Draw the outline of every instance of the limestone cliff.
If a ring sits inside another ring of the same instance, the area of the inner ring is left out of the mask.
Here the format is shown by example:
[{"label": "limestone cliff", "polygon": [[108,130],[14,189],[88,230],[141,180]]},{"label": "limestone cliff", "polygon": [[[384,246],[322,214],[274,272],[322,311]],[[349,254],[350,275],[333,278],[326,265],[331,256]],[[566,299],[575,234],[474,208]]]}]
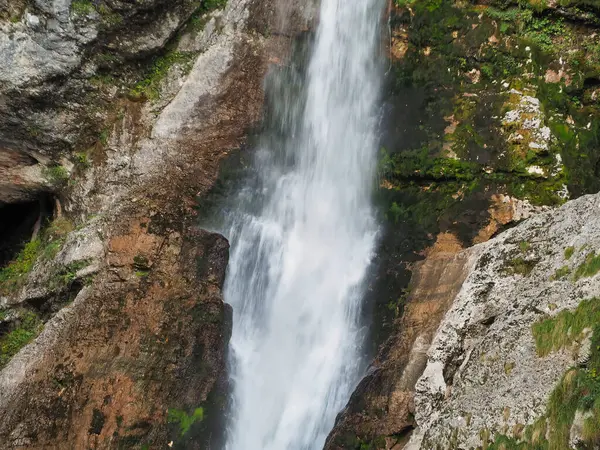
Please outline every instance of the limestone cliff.
[{"label": "limestone cliff", "polygon": [[[225,360],[232,311],[223,303],[221,288],[229,252],[225,238],[197,229],[198,199],[214,184],[220,160],[243,143],[247,130],[259,121],[263,100],[262,82],[269,63],[283,60],[291,36],[305,27],[308,19],[292,4],[246,0],[216,1],[142,1],[34,0],[0,3],[0,207],[2,235],[0,281],[0,438],[1,448],[202,448],[219,443],[219,418],[225,405]],[[269,36],[271,28],[282,32]]]},{"label": "limestone cliff", "polygon": [[[592,195],[569,202],[557,210],[538,215],[470,251],[471,269],[452,305],[442,321],[428,351],[426,367],[416,385],[415,418],[418,429],[407,448],[506,448],[519,442],[527,448],[595,448],[598,443],[597,376],[598,312],[600,308],[600,286],[598,248],[600,244],[600,195]],[[574,422],[577,415],[582,416],[580,432]]]},{"label": "limestone cliff", "polygon": [[[599,191],[600,110],[598,100],[600,11],[596,2],[485,1],[481,2],[405,0],[390,2],[387,86],[378,199],[384,231],[377,257],[378,273],[370,285],[375,319],[372,333],[379,345],[368,373],[340,415],[327,442],[326,449],[549,448],[595,448],[595,411],[589,408],[595,383],[584,383],[596,366],[580,366],[572,376],[580,383],[564,389],[569,395],[567,416],[556,432],[555,402],[568,366],[575,364],[570,337],[551,351],[535,348],[531,325],[565,310],[558,323],[569,313],[578,318],[577,307],[595,309],[586,302],[596,295],[594,278],[580,275],[595,264],[594,198],[585,197],[570,204],[568,200]],[[472,319],[458,332],[460,344],[450,342],[455,319],[462,314]],[[579,343],[594,337],[590,323],[584,333],[572,338]],[[466,303],[463,297],[475,279],[482,281]],[[571,435],[570,442],[556,439],[557,433]],[[577,240],[584,233],[591,248]],[[527,297],[541,303],[527,306]],[[577,256],[565,259],[565,249]],[[565,295],[560,301],[546,298]]]},{"label": "limestone cliff", "polygon": [[[222,237],[197,229],[197,221],[224,157],[244,144],[248,131],[260,121],[264,101],[263,80],[269,65],[284,65],[291,42],[313,20],[311,3],[249,0],[140,0],[0,0],[0,405],[0,443],[7,448],[212,448],[219,443],[219,418],[225,405],[224,365],[231,313],[220,295],[229,246]],[[382,231],[367,300],[372,319],[373,362],[327,439],[326,449],[541,448],[596,448],[600,439],[598,332],[599,198],[600,180],[600,11],[596,1],[503,1],[400,0],[390,4],[386,52],[389,58],[384,99],[379,185],[375,191]]]}]

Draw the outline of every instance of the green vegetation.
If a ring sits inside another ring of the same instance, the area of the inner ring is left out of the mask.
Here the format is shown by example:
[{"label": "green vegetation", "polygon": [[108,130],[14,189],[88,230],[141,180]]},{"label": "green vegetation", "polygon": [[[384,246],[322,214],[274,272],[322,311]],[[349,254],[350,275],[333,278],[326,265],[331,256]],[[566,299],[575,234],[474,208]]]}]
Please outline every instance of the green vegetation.
[{"label": "green vegetation", "polygon": [[52,260],[56,255],[64,243],[64,241],[69,233],[74,230],[74,226],[71,221],[63,217],[59,217],[52,221],[42,232],[42,239],[43,245],[41,250],[41,255],[44,260]]},{"label": "green vegetation", "polygon": [[44,168],[43,172],[43,176],[52,184],[58,187],[66,185],[69,179],[69,174],[67,170],[63,166],[59,165],[55,165]]},{"label": "green vegetation", "polygon": [[20,318],[16,321],[18,324],[14,329],[0,337],[0,368],[4,367],[13,356],[23,347],[34,339],[39,333],[43,326],[38,316],[34,312],[27,311],[21,314]]},{"label": "green vegetation", "polygon": [[569,260],[573,255],[575,250],[576,249],[572,246],[568,247],[567,247],[564,252],[564,256],[565,260]]},{"label": "green vegetation", "polygon": [[73,0],[71,4],[71,13],[79,15],[85,15],[90,13],[95,10],[94,5],[91,0]]},{"label": "green vegetation", "polygon": [[600,324],[600,299],[594,298],[587,300],[583,300],[574,311],[562,311],[555,317],[551,318],[535,323],[532,328],[533,335],[535,339],[537,352],[540,357],[546,356],[553,351],[557,351],[563,348],[571,345],[582,337],[583,330]]},{"label": "green vegetation", "polygon": [[570,273],[570,269],[569,267],[565,265],[555,271],[555,273],[551,276],[550,280],[559,280],[567,277]]},{"label": "green vegetation", "polygon": [[509,377],[516,364],[514,363],[516,362],[506,362],[504,365],[504,370],[506,375]]},{"label": "green vegetation", "polygon": [[143,255],[136,255],[134,258],[133,266],[135,270],[135,275],[141,278],[145,278],[149,275],[151,266],[148,258]]},{"label": "green vegetation", "polygon": [[220,9],[224,8],[227,3],[227,0],[203,0],[200,5],[199,10],[205,13],[216,9]]},{"label": "green vegetation", "polygon": [[189,415],[183,410],[173,409],[168,409],[168,417],[167,419],[169,423],[179,424],[180,435],[183,437],[189,430],[191,426],[195,423],[204,419],[204,411],[202,407],[199,407],[194,410],[193,414]]},{"label": "green vegetation", "polygon": [[197,9],[192,15],[189,20],[186,29],[186,31],[198,32],[202,30],[206,22],[206,14],[211,11],[224,8],[226,6],[227,0],[203,0],[200,4]]},{"label": "green vegetation", "polygon": [[382,149],[382,158],[380,164],[380,170],[386,178],[395,179],[406,179],[410,178],[421,179],[472,181],[481,170],[475,163],[464,162],[457,159],[451,158],[431,157],[427,148],[423,148],[418,150],[402,152],[390,157],[385,149]]},{"label": "green vegetation", "polygon": [[75,161],[78,166],[84,169],[89,168],[91,164],[87,153],[85,152],[77,152],[79,153],[75,153]]},{"label": "green vegetation", "polygon": [[26,244],[23,249],[12,262],[0,270],[0,292],[9,293],[14,293],[24,284],[27,276],[32,269],[38,257],[42,244],[40,239],[36,238]]},{"label": "green vegetation", "polygon": [[537,265],[537,261],[526,260],[522,257],[518,257],[507,261],[503,269],[506,273],[511,274],[518,274],[524,276],[528,276],[536,265]]},{"label": "green vegetation", "polygon": [[101,16],[103,24],[107,25],[110,27],[121,25],[123,22],[123,17],[119,13],[114,11],[110,8],[104,4],[100,3],[97,7],[97,11]]},{"label": "green vegetation", "polygon": [[158,99],[160,90],[160,84],[167,74],[169,70],[174,64],[181,64],[186,72],[192,69],[195,53],[185,53],[176,51],[172,51],[163,56],[156,58],[144,79],[137,83],[131,90],[129,94],[133,99],[150,100],[154,100]]},{"label": "green vegetation", "polygon": [[581,411],[588,417],[584,420],[582,437],[584,441],[582,448],[594,448],[600,441],[600,300],[595,298],[582,302],[574,312],[564,311],[554,318],[545,320],[534,325],[532,329],[536,342],[538,353],[542,356],[571,344],[581,336],[584,328],[592,328],[593,332],[590,358],[584,367],[569,369],[552,392],[548,401],[546,413],[532,424],[511,437],[497,434],[493,442],[484,441],[484,448],[491,450],[561,450],[569,448],[570,431],[577,411]]},{"label": "green vegetation", "polygon": [[600,271],[600,255],[596,255],[595,252],[590,252],[586,257],[585,261],[580,265],[576,268],[574,275],[575,280],[578,280],[582,278],[594,276],[596,274]]},{"label": "green vegetation", "polygon": [[123,24],[123,17],[103,2],[94,0],[74,0],[71,4],[71,13],[78,16],[85,16],[90,14],[93,12],[97,12],[100,16],[103,26],[113,27]]},{"label": "green vegetation", "polygon": [[530,243],[527,241],[521,241],[519,244],[519,248],[522,253],[526,253],[527,251],[530,247]]},{"label": "green vegetation", "polygon": [[[510,0],[494,0],[489,7],[473,6],[442,0],[396,0],[399,7],[410,7],[411,11],[401,11],[395,19],[408,29],[408,47],[403,57],[395,63],[397,90],[403,90],[404,95],[417,89],[425,89],[427,101],[423,118],[413,135],[421,135],[420,143],[410,147],[428,149],[426,164],[413,157],[415,150],[408,151],[411,161],[402,169],[407,156],[401,156],[392,171],[396,176],[442,180],[457,177],[477,180],[514,197],[528,199],[535,204],[557,205],[565,202],[560,193],[566,184],[572,197],[600,190],[600,180],[592,169],[600,158],[600,109],[594,100],[593,89],[584,90],[582,84],[586,78],[600,77],[600,44],[564,18],[541,13],[547,6],[544,0],[518,2]],[[548,125],[557,138],[548,151],[532,150],[526,143],[507,143],[499,129],[499,119],[504,113],[498,88],[504,79],[509,85],[541,100]],[[551,61],[558,61],[559,57],[571,64],[581,75],[569,86],[559,83],[545,83],[544,78]],[[430,167],[442,165],[435,159],[444,157],[440,135],[444,143],[461,161],[460,166],[434,171]],[[478,69],[483,77],[479,82],[465,83],[464,74]],[[538,165],[550,177],[544,178],[527,172],[527,166]],[[451,131],[442,133],[444,127],[437,124],[442,119],[452,118]],[[480,156],[494,170],[488,174],[479,162]],[[557,153],[562,156],[563,170],[555,170]],[[572,117],[576,124],[565,124],[565,117]]]},{"label": "green vegetation", "polygon": [[110,137],[110,130],[106,128],[105,128],[101,130],[101,131],[98,138],[99,142],[104,146],[107,146],[109,137]]},{"label": "green vegetation", "polygon": [[7,294],[12,294],[18,291],[26,282],[27,276],[32,269],[39,258],[46,260],[52,260],[61,248],[68,233],[74,229],[73,225],[68,219],[62,218],[57,218],[41,231],[38,237],[25,244],[23,248],[15,258],[14,260],[0,270],[0,292]]},{"label": "green vegetation", "polygon": [[77,272],[88,266],[91,262],[88,260],[81,260],[79,261],[75,261],[62,268],[55,274],[50,283],[50,288],[56,291],[60,291],[71,286],[73,282],[77,277]]}]

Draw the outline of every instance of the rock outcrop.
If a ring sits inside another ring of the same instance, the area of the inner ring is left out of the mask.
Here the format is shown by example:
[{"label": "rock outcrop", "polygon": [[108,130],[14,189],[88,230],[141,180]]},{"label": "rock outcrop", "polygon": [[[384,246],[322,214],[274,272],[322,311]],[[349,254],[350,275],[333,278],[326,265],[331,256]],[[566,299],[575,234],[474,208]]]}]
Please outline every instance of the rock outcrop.
[{"label": "rock outcrop", "polygon": [[[37,225],[27,222],[26,245],[0,272],[0,436],[3,448],[205,448],[219,444],[219,418],[226,404],[225,361],[232,312],[223,302],[221,291],[229,247],[224,238],[198,229],[198,201],[214,184],[221,159],[242,144],[248,129],[260,121],[263,104],[262,82],[270,62],[283,61],[292,35],[305,28],[310,17],[299,14],[298,5],[245,0],[217,1],[48,1],[0,2],[0,97],[0,203],[35,201],[45,192]],[[268,31],[286,24],[281,34],[269,36]]]},{"label": "rock outcrop", "polygon": [[394,324],[394,332],[382,347],[369,372],[356,389],[349,403],[340,416],[332,433],[327,440],[325,449],[356,448],[369,442],[369,437],[375,436],[372,442],[380,448],[400,449],[406,442],[414,427],[414,387],[425,366],[427,352],[439,323],[453,301],[473,263],[469,251],[462,251],[462,246],[452,234],[444,233],[439,235],[424,261],[417,262],[413,270],[412,289],[402,316]]},{"label": "rock outcrop", "polygon": [[[534,448],[530,436],[544,434],[539,427],[554,420],[547,402],[566,378],[564,364],[577,364],[573,358],[560,352],[543,357],[557,362],[557,369],[531,378],[520,387],[511,360],[496,364],[497,376],[510,380],[511,395],[533,389],[534,404],[524,405],[514,413],[503,402],[504,391],[496,385],[485,384],[487,391],[470,378],[464,388],[483,396],[452,403],[455,393],[453,377],[464,363],[483,371],[483,363],[450,346],[445,357],[450,362],[428,379],[435,394],[423,391],[426,381],[416,382],[425,366],[425,354],[438,340],[436,329],[448,309],[453,311],[454,297],[466,275],[468,281],[478,270],[482,245],[506,246],[505,262],[512,258],[516,268],[501,270],[496,265],[488,278],[499,288],[490,304],[484,300],[487,291],[480,294],[481,305],[474,302],[465,309],[474,313],[485,306],[494,310],[500,304],[501,286],[528,289],[531,278],[545,264],[558,264],[559,256],[533,254],[534,243],[505,241],[522,220],[529,224],[545,218],[539,232],[552,228],[549,218],[571,212],[557,208],[568,200],[600,190],[599,168],[600,109],[599,104],[600,55],[597,43],[600,11],[595,3],[575,0],[570,2],[504,1],[466,2],[417,0],[390,2],[389,64],[378,195],[384,229],[377,257],[377,274],[369,289],[369,300],[375,303],[373,334],[379,346],[370,369],[337,421],[326,446],[330,449],[401,449],[414,434],[411,448]],[[572,284],[574,265],[595,257],[584,250],[577,262],[571,260],[541,275],[550,290],[564,283],[564,289],[574,289],[566,309],[577,307],[576,293],[591,280],[582,278]],[[590,440],[590,427],[600,426],[582,405],[569,406],[571,442]],[[440,244],[440,236],[449,236],[458,244],[454,254],[440,259],[435,250]],[[497,349],[530,345],[532,336],[522,330],[521,341],[504,342],[502,334],[495,335]],[[415,320],[415,310],[435,296],[439,303],[421,320]],[[470,324],[468,334],[497,327],[492,316],[485,316],[480,325]],[[576,379],[589,379],[593,364],[579,367]],[[564,238],[576,238],[578,220]],[[468,412],[470,401],[477,402],[483,410]],[[548,308],[540,310],[532,321],[541,320]],[[436,273],[431,282],[422,284],[428,273]],[[549,363],[530,355],[543,368]],[[563,441],[551,448],[568,448]],[[464,346],[476,346],[476,342],[467,341]],[[494,413],[484,408],[499,407]],[[520,254],[510,255],[518,246]]]},{"label": "rock outcrop", "polygon": [[[478,258],[440,326],[429,350],[425,369],[416,386],[415,407],[416,422],[419,428],[406,448],[455,448],[488,447],[500,434],[525,441],[525,429],[545,414],[550,395],[570,367],[585,363],[591,349],[584,344],[590,333],[579,330],[574,324],[554,331],[542,339],[560,339],[563,332],[565,336],[565,345],[548,342],[552,351],[542,351],[535,325],[546,319],[559,317],[562,312],[575,310],[583,301],[600,296],[600,278],[594,257],[600,248],[600,195],[592,195],[569,202],[559,209],[538,215],[494,239],[470,250]],[[555,424],[549,421],[547,435],[552,436]]]}]

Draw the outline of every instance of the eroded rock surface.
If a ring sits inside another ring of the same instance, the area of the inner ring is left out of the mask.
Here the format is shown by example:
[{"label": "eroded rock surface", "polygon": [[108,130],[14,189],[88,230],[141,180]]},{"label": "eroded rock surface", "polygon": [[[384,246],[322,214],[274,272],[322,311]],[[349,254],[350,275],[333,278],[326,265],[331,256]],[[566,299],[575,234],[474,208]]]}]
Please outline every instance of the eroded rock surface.
[{"label": "eroded rock surface", "polygon": [[[41,215],[28,244],[0,273],[0,440],[4,448],[168,448],[205,448],[219,444],[218,421],[226,403],[224,364],[232,314],[220,295],[229,248],[224,238],[197,229],[198,199],[214,184],[221,159],[244,142],[246,131],[260,119],[263,102],[262,82],[270,61],[284,61],[291,36],[307,27],[307,16],[287,22],[289,32],[270,37],[265,34],[282,19],[274,2],[233,0],[207,12],[197,1],[92,2],[82,1],[0,3],[5,54],[8,59],[15,35],[26,34],[21,52],[34,52],[41,60],[33,67],[14,66],[14,73],[3,73],[6,101],[0,108],[1,123],[12,128],[0,129],[1,202],[36,199],[40,191],[53,192],[45,215]],[[7,94],[19,89],[22,97]],[[31,180],[22,174],[33,170]],[[36,132],[27,134],[31,123]]]}]

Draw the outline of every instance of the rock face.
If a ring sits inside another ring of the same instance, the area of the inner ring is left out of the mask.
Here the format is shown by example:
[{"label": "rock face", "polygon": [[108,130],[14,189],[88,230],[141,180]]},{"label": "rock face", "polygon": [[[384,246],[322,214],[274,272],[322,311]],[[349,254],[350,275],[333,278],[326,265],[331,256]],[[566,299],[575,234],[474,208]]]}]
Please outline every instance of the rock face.
[{"label": "rock face", "polygon": [[9,3],[0,7],[0,12],[4,19],[0,24],[0,158],[14,182],[0,185],[0,202],[8,203],[25,200],[40,190],[52,190],[52,177],[44,174],[42,169],[56,165],[64,165],[73,150],[81,151],[96,142],[108,117],[105,106],[113,97],[98,87],[98,80],[109,71],[125,80],[138,78],[143,70],[136,67],[137,61],[162,51],[167,43],[198,8],[198,2],[183,0],[171,2],[149,0],[133,3],[116,1],[94,2],[90,0],[61,1],[38,0]]},{"label": "rock face", "polygon": [[[198,201],[214,184],[221,159],[243,142],[247,130],[259,121],[263,102],[262,82],[270,60],[283,61],[292,35],[305,28],[309,17],[299,15],[296,3],[281,8],[273,2],[234,0],[227,2],[158,1],[46,1],[0,2],[0,99],[0,202],[11,203],[37,199],[42,191],[52,192],[45,213],[27,236],[33,236],[11,263],[0,269],[0,437],[2,448],[203,448],[219,445],[218,421],[225,406],[225,360],[232,311],[223,302],[221,291],[229,247],[224,238],[198,229]],[[269,37],[264,35],[281,22],[287,24],[283,33]]]},{"label": "rock face", "polygon": [[[231,311],[224,305],[220,292],[228,255],[228,244],[222,237],[192,230],[156,234],[139,230],[154,228],[153,220],[142,218],[131,222],[131,228],[110,238],[107,249],[113,272],[100,275],[93,285],[82,288],[71,304],[65,307],[47,324],[38,338],[11,361],[0,374],[0,435],[4,448],[50,448],[58,443],[65,448],[124,448],[134,445],[150,444],[164,448],[170,440],[178,441],[178,429],[168,429],[167,416],[172,408],[190,413],[204,403],[223,375],[225,350],[229,337]],[[135,262],[147,255],[149,274],[133,275]],[[189,261],[202,259],[202,266],[198,271]],[[187,444],[186,448],[200,448],[201,440]]]},{"label": "rock face", "polygon": [[[583,273],[581,268],[600,247],[600,195],[582,197],[556,210],[538,215],[492,240],[472,248],[478,259],[441,324],[428,352],[427,364],[416,386],[416,422],[419,428],[407,448],[453,448],[485,446],[499,434],[513,435],[514,430],[522,430],[544,414],[549,396],[568,368],[578,363],[585,346],[566,348],[540,357],[531,327],[543,319],[557,316],[561,311],[574,309],[584,300],[600,296],[600,277],[593,271]],[[583,336],[573,336],[574,340],[585,340]]]},{"label": "rock face", "polygon": [[[600,188],[598,143],[600,136],[599,80],[600,60],[597,43],[600,21],[599,5],[575,0],[567,3],[527,1],[462,2],[425,0],[399,1],[389,2],[389,64],[379,189],[377,193],[384,230],[378,256],[378,280],[369,288],[378,303],[373,334],[389,337],[377,352],[370,370],[339,417],[326,445],[328,449],[401,449],[412,436],[410,449],[472,448],[495,449],[524,448],[567,448],[569,443],[552,441],[557,433],[596,449],[600,438],[591,438],[590,430],[600,426],[583,405],[569,406],[570,430],[551,431],[554,413],[548,403],[566,383],[565,366],[580,364],[576,377],[593,378],[593,363],[581,363],[587,356],[564,350],[538,356],[530,326],[543,318],[584,305],[585,295],[594,295],[595,279],[573,275],[584,261],[593,262],[592,248],[581,250],[580,227],[594,227],[591,211],[577,218],[577,214],[596,205],[590,198],[562,209],[553,209],[585,194],[596,194]],[[447,345],[442,352],[436,346],[446,325],[436,332],[440,320],[454,315],[468,285],[472,301],[459,311],[469,318],[457,337],[445,336]],[[447,258],[436,257],[442,236],[450,236],[458,245]],[[439,299],[435,308],[420,317],[414,313],[432,298]],[[579,348],[585,349],[597,333],[577,336]],[[540,236],[513,237],[538,223]],[[579,259],[566,260],[563,254],[572,244]],[[479,267],[491,247],[495,249],[485,270]],[[546,246],[548,254],[541,247],[549,232],[556,238]],[[548,424],[548,443],[542,440],[542,424]],[[588,241],[595,242],[594,230],[590,228]]]},{"label": "rock face", "polygon": [[376,436],[375,443],[380,448],[401,448],[414,428],[414,387],[425,366],[427,351],[440,321],[452,303],[473,263],[469,251],[461,251],[462,247],[454,235],[448,233],[440,234],[425,260],[417,263],[413,269],[413,288],[401,318],[394,325],[394,332],[383,346],[374,362],[369,374],[363,379],[353,395],[348,405],[338,418],[336,425],[325,446],[326,449],[357,448],[371,436]]}]

